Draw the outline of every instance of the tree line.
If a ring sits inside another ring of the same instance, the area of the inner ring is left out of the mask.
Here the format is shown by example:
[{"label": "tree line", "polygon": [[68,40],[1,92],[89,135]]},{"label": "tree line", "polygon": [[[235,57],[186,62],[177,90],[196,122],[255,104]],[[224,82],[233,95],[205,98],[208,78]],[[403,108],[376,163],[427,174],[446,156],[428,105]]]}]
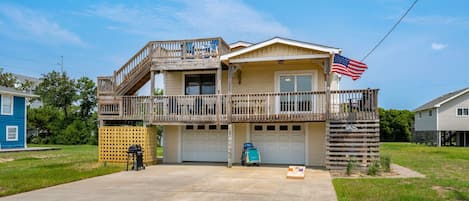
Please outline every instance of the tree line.
[{"label": "tree line", "polygon": [[414,113],[408,110],[404,110],[388,109],[379,108],[380,124],[380,141],[385,142],[409,142],[412,138],[411,139],[412,131],[412,127],[414,123]]},{"label": "tree line", "polygon": [[33,82],[27,80],[20,83],[13,74],[4,72],[0,68],[0,86],[15,88],[22,91],[29,91],[34,90],[36,95],[41,96],[37,100],[42,101],[42,106],[35,108],[28,107],[27,123],[28,129],[36,131],[36,135],[28,137],[28,143],[53,144],[97,144],[97,138],[98,134],[97,127],[97,114],[96,110],[97,104],[96,95],[97,91],[95,82],[87,77],[82,77],[78,79],[74,79],[70,77],[64,72],[59,72],[53,71],[46,74],[43,74],[38,85],[33,88]]}]

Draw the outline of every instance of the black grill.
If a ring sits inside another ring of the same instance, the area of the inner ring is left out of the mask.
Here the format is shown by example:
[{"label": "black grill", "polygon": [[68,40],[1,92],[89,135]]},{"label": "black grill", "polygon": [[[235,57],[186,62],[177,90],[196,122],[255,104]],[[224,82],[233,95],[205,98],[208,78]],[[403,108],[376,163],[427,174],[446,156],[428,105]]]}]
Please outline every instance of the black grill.
[{"label": "black grill", "polygon": [[145,169],[143,162],[143,152],[141,147],[139,144],[135,144],[130,146],[129,147],[127,153],[128,154],[127,161],[127,172],[129,169],[129,163],[133,164],[131,169],[137,171],[141,169]]}]

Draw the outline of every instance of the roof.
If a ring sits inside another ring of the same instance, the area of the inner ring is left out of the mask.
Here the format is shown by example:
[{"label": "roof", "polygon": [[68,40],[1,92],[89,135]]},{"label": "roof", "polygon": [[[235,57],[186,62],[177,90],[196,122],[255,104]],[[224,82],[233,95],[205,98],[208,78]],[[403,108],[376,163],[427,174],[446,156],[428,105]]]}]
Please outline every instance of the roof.
[{"label": "roof", "polygon": [[28,97],[32,98],[33,97],[40,97],[37,95],[20,91],[12,88],[0,86],[0,94],[4,94],[16,96],[23,97]]},{"label": "roof", "polygon": [[274,37],[274,38],[261,42],[258,43],[236,51],[226,54],[221,56],[221,60],[226,60],[233,57],[249,52],[277,43],[301,47],[303,48],[321,51],[331,53],[339,53],[342,51],[340,48],[336,48],[312,43],[294,40],[280,37]]},{"label": "roof", "polygon": [[426,103],[415,109],[414,112],[425,110],[433,108],[437,108],[441,106],[443,104],[466,93],[469,92],[469,87],[462,89],[445,94]]},{"label": "roof", "polygon": [[229,44],[229,47],[232,48],[243,46],[241,47],[247,47],[252,45],[254,44],[249,42],[243,41],[239,41]]}]

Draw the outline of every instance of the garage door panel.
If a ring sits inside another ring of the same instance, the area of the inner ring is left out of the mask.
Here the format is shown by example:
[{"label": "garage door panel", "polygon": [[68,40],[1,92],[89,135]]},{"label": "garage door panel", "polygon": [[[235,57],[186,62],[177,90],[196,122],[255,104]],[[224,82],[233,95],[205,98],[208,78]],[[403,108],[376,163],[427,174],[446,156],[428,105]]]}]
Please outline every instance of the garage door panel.
[{"label": "garage door panel", "polygon": [[267,130],[257,131],[253,130],[252,135],[252,141],[258,148],[261,155],[261,160],[263,163],[280,164],[305,164],[305,136],[303,131],[281,131],[277,130],[273,131],[272,130],[268,131]]},{"label": "garage door panel", "polygon": [[222,130],[183,130],[182,143],[182,160],[185,161],[215,162],[227,162],[227,132]]}]

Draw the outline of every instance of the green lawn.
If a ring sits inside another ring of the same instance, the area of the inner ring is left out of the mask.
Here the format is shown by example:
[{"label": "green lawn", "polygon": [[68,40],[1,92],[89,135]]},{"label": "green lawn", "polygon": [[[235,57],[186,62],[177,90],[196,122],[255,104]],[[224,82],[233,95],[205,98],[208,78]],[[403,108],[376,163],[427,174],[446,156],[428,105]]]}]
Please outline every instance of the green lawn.
[{"label": "green lawn", "polygon": [[381,154],[390,154],[394,163],[410,168],[426,175],[426,178],[404,179],[334,179],[333,181],[339,200],[343,201],[362,200],[371,200],[375,201],[384,200],[420,200],[424,201],[431,200],[469,200],[469,148],[449,147],[431,147],[406,143],[383,143],[381,146]]},{"label": "green lawn", "polygon": [[106,164],[98,162],[98,146],[84,145],[63,146],[53,145],[53,147],[60,147],[61,150],[10,153],[0,153],[0,196],[3,196],[45,187],[69,182],[82,179],[111,173],[125,170],[125,164]]}]

